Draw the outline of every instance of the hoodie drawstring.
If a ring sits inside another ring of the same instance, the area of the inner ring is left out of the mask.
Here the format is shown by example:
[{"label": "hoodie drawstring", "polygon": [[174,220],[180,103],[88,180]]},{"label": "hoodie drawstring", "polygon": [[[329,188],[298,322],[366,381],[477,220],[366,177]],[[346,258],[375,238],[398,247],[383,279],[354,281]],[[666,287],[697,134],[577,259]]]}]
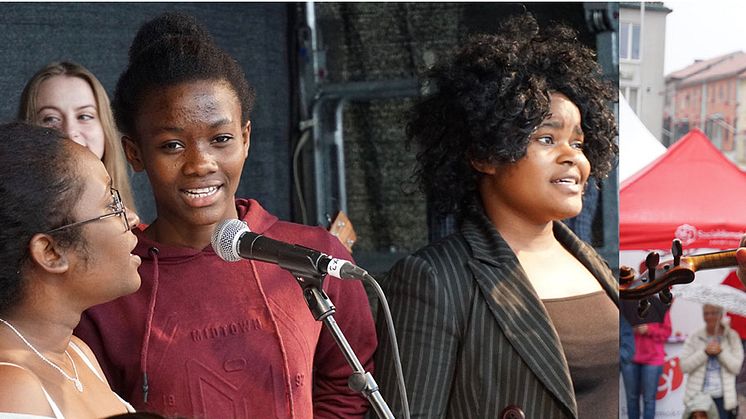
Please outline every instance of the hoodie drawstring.
[{"label": "hoodie drawstring", "polygon": [[148,403],[148,393],[149,389],[147,373],[147,360],[148,348],[150,337],[158,287],[159,281],[158,257],[159,251],[157,247],[150,247],[148,250],[149,255],[153,258],[153,285],[150,296],[148,307],[146,326],[143,338],[143,343],[141,351],[140,367],[143,377],[143,382],[142,387],[144,403]]}]

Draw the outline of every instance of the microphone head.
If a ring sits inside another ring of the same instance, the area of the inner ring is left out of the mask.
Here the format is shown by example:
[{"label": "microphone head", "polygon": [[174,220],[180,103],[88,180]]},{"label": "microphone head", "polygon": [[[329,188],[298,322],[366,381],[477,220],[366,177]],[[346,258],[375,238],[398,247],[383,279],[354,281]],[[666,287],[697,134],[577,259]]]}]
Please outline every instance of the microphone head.
[{"label": "microphone head", "polygon": [[226,261],[233,262],[241,260],[238,250],[239,241],[243,234],[250,231],[247,225],[244,221],[236,219],[229,219],[221,222],[216,226],[211,239],[211,243],[215,253],[222,259]]}]

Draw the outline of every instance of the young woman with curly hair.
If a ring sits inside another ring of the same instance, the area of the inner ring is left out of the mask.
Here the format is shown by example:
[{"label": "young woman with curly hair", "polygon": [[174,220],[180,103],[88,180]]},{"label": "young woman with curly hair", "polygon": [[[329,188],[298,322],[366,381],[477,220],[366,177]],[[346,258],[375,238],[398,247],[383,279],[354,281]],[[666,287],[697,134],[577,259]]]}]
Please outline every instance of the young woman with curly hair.
[{"label": "young woman with curly hair", "polygon": [[[414,106],[407,130],[409,138],[419,148],[417,173],[427,195],[442,211],[458,214],[460,231],[401,260],[383,284],[393,310],[413,417],[441,417],[612,418],[618,415],[618,293],[615,279],[604,261],[589,245],[579,240],[560,220],[578,215],[589,174],[601,179],[610,171],[617,152],[615,120],[607,104],[615,99],[613,87],[603,81],[592,51],[577,42],[574,32],[561,26],[540,30],[534,18],[527,15],[507,19],[496,35],[475,36],[451,58],[434,66],[430,74],[433,91]],[[389,349],[382,344],[377,362],[381,389],[395,410],[400,411]]]}]

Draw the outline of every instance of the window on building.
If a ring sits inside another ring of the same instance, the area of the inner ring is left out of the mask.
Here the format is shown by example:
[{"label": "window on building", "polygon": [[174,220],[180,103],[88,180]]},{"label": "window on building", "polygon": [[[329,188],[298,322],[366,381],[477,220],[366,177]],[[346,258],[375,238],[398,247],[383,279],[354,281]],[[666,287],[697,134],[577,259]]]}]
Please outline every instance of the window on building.
[{"label": "window on building", "polygon": [[620,58],[630,60],[640,60],[640,25],[635,23],[623,22],[620,25]]},{"label": "window on building", "polygon": [[726,127],[727,129],[727,123],[720,114],[713,114],[715,115],[708,116],[705,123],[705,134],[717,148],[722,150],[724,145],[724,141],[727,134]]},{"label": "window on building", "polygon": [[676,139],[680,138],[690,131],[690,124],[688,120],[684,119],[685,120],[678,121],[674,126],[674,133],[673,138]]},{"label": "window on building", "polygon": [[628,103],[635,113],[639,115],[640,109],[639,110],[638,87],[632,87],[628,86],[623,88],[623,94]]},{"label": "window on building", "polygon": [[[732,145],[735,149],[736,145],[736,142],[741,135],[739,135],[737,131],[734,130],[731,134],[732,134]],[[733,119],[733,128],[735,129],[738,125],[738,117],[734,118]]]}]

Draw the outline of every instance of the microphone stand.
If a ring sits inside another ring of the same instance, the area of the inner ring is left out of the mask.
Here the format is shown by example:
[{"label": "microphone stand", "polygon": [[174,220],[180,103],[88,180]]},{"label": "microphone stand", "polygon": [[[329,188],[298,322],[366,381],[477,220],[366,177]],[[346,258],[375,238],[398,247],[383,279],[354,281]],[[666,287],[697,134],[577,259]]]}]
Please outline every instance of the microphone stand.
[{"label": "microphone stand", "polygon": [[366,372],[335,320],[333,315],[337,310],[322,288],[325,274],[309,275],[308,272],[300,273],[290,270],[303,290],[303,296],[315,320],[322,321],[329,331],[349,364],[352,368],[353,372],[348,381],[349,388],[360,393],[369,401],[379,418],[394,419],[394,415],[380,394],[378,386],[370,372]]}]

